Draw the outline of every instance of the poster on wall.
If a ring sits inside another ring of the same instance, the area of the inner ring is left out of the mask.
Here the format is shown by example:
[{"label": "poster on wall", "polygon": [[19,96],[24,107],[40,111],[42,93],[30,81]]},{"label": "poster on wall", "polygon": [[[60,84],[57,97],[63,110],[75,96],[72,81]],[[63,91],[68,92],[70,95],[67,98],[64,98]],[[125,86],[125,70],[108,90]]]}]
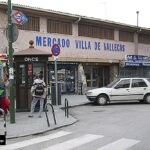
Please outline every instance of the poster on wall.
[{"label": "poster on wall", "polygon": [[82,64],[79,64],[79,74],[82,85],[82,93],[84,93],[87,89],[87,85],[86,78]]}]

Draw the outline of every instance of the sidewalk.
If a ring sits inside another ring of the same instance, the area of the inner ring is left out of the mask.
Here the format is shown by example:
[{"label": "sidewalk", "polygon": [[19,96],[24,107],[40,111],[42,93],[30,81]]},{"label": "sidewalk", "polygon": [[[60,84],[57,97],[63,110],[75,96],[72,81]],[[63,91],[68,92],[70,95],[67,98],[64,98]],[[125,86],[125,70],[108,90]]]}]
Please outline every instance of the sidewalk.
[{"label": "sidewalk", "polygon": [[[7,139],[12,138],[30,135],[41,133],[55,129],[73,124],[73,123],[77,122],[77,119],[69,115],[69,119],[65,117],[65,113],[61,108],[65,107],[64,106],[65,99],[66,97],[69,102],[69,106],[72,107],[86,104],[88,101],[85,96],[86,95],[62,95],[61,100],[62,98],[62,105],[59,106],[59,108],[55,106],[54,108],[55,112],[56,120],[57,124],[55,125],[52,113],[51,108],[49,108],[48,115],[49,117],[50,127],[48,127],[45,113],[43,111],[43,116],[42,118],[38,118],[38,112],[36,112],[33,118],[28,118],[29,112],[17,112],[15,115],[16,118],[15,119],[16,123],[14,124],[10,124],[9,116],[6,120],[7,128]],[[3,124],[3,118],[0,118],[0,135],[3,135],[4,131]]]}]

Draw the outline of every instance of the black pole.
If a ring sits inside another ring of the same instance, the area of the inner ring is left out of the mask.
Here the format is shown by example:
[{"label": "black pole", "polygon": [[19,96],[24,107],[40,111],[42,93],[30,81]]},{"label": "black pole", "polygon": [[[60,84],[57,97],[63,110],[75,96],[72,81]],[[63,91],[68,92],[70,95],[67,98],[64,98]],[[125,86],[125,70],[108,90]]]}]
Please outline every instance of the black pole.
[{"label": "black pole", "polygon": [[15,114],[14,99],[14,77],[13,62],[12,47],[12,29],[11,14],[11,0],[8,0],[8,39],[9,55],[9,78],[10,94],[10,123],[15,123]]}]

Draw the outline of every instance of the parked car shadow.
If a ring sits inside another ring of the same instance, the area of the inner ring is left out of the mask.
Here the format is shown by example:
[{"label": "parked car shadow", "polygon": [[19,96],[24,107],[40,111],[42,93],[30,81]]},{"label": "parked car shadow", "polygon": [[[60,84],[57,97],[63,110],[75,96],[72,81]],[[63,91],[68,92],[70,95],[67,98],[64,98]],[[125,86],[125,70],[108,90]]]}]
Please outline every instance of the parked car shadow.
[{"label": "parked car shadow", "polygon": [[111,106],[124,105],[149,105],[145,102],[140,102],[137,100],[133,101],[111,101],[109,104],[109,101],[106,105],[102,106],[99,105],[95,103],[91,102],[92,103],[88,103],[85,105],[91,106],[95,106],[104,107]]}]

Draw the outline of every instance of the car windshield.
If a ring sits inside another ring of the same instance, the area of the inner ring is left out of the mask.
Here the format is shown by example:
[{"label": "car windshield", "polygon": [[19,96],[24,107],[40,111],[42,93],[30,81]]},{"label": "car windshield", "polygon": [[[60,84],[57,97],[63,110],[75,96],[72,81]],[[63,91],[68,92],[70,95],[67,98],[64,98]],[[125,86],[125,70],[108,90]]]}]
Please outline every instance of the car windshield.
[{"label": "car windshield", "polygon": [[107,88],[111,88],[121,79],[117,79],[115,80],[106,86]]}]

